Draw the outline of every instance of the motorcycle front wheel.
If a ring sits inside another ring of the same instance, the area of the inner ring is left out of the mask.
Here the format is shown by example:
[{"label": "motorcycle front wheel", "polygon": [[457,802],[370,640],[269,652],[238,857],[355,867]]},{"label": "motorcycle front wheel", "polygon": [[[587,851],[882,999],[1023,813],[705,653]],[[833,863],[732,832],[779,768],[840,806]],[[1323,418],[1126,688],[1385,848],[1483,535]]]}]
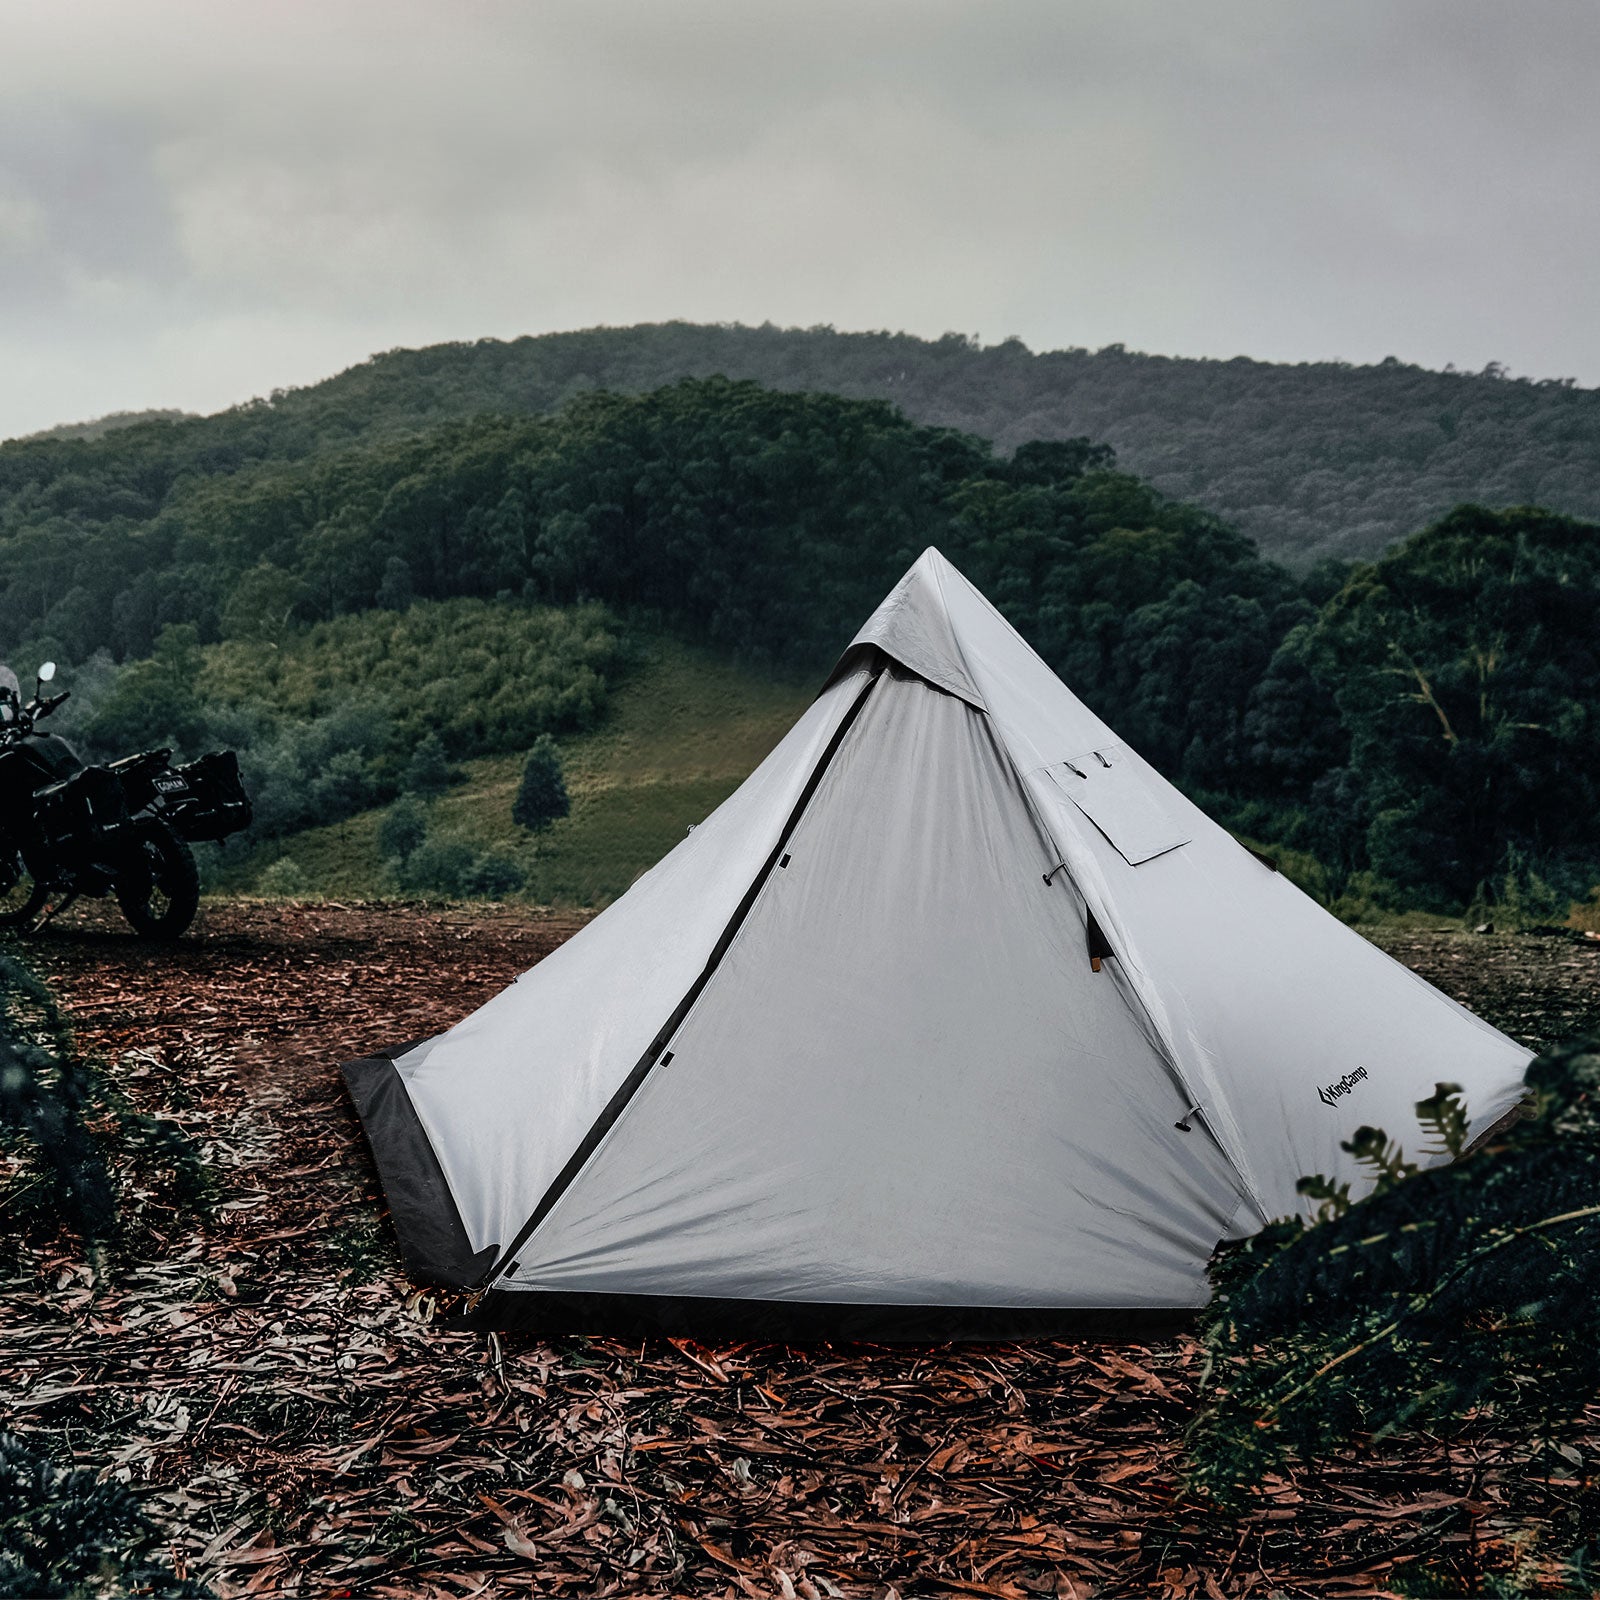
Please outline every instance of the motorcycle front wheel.
[{"label": "motorcycle front wheel", "polygon": [[49,888],[36,882],[17,852],[0,854],[0,928],[24,927],[30,925],[48,900]]},{"label": "motorcycle front wheel", "polygon": [[133,855],[119,876],[115,888],[116,897],[126,919],[141,936],[153,939],[176,939],[188,928],[197,910],[199,895],[199,873],[190,846],[164,823],[150,816],[133,821]]}]

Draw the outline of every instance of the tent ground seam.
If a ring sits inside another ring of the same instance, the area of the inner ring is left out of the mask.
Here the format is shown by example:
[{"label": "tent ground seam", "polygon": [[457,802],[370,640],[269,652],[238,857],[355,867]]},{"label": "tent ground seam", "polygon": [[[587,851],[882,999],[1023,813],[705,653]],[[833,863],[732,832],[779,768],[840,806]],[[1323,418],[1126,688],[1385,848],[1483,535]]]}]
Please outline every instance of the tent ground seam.
[{"label": "tent ground seam", "polygon": [[627,1338],[662,1336],[717,1340],[904,1343],[919,1344],[1013,1342],[1020,1338],[1143,1342],[1174,1337],[1193,1328],[1199,1306],[1034,1306],[750,1300],[723,1297],[579,1291],[491,1289],[465,1313],[451,1316],[444,1325],[453,1331],[514,1331],[547,1336],[582,1329],[591,1334]]}]

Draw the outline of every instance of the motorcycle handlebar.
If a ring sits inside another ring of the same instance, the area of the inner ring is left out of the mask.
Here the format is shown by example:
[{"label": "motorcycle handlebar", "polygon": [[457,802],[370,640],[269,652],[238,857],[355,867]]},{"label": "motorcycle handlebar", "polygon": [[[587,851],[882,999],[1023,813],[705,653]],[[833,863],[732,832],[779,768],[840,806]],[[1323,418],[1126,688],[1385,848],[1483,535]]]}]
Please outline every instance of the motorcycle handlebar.
[{"label": "motorcycle handlebar", "polygon": [[13,719],[5,722],[0,732],[8,741],[27,734],[39,719],[50,714],[70,697],[71,690],[64,690],[54,696],[35,700],[24,706],[16,708]]},{"label": "motorcycle handlebar", "polygon": [[25,705],[20,704],[11,696],[0,697],[8,709],[4,715],[0,715],[0,743],[9,746],[26,737],[39,719],[50,714],[70,697],[71,690],[64,690],[53,696],[34,700]]}]

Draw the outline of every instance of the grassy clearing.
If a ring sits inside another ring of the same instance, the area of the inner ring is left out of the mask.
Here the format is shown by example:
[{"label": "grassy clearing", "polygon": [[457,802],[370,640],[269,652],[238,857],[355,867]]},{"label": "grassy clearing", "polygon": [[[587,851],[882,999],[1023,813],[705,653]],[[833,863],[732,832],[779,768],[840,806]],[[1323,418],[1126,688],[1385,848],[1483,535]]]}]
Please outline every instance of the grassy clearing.
[{"label": "grassy clearing", "polygon": [[[516,861],[529,876],[525,897],[543,904],[593,906],[616,897],[724,799],[765,756],[810,701],[816,684],[771,679],[666,638],[643,641],[639,662],[615,688],[602,726],[559,741],[573,812],[535,840],[511,822],[511,803],[521,773],[521,755],[486,757],[463,764],[464,780],[431,806],[430,829],[464,838],[477,852],[493,852]],[[209,875],[219,889],[248,890],[264,867],[284,855],[295,861],[316,891],[337,898],[369,897],[393,891],[376,839],[382,811],[370,811],[342,823],[306,831],[232,862],[221,859]]]}]

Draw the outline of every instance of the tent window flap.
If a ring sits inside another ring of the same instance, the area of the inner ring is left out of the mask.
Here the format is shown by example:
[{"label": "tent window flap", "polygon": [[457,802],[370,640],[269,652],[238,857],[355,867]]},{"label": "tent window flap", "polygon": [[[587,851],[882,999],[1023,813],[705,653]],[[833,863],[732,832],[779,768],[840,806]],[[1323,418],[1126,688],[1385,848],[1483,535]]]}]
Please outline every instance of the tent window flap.
[{"label": "tent window flap", "polygon": [[1073,802],[1131,865],[1137,866],[1189,842],[1191,837],[1160,803],[1135,766],[1125,746],[1113,745],[1051,766],[1050,774]]}]

